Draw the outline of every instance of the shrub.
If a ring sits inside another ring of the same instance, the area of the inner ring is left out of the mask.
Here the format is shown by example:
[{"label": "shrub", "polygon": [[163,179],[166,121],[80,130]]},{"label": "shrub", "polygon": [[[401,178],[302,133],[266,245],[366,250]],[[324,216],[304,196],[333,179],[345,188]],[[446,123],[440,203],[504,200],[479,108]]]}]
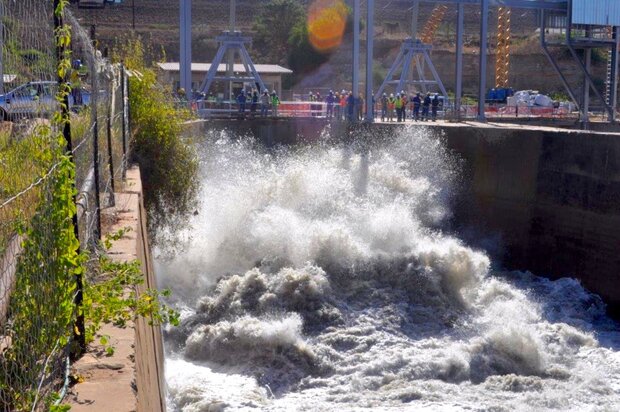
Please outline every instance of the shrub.
[{"label": "shrub", "polygon": [[198,187],[198,163],[189,140],[184,137],[183,123],[191,118],[189,111],[175,107],[171,94],[158,84],[155,70],[147,65],[144,60],[144,49],[139,39],[131,39],[126,42],[121,51],[126,67],[137,74],[129,78],[129,100],[132,131],[132,142],[131,149],[134,161],[138,163],[141,169],[145,204],[147,210],[149,232],[154,243],[174,239],[175,229],[182,226],[188,216],[195,210]]}]

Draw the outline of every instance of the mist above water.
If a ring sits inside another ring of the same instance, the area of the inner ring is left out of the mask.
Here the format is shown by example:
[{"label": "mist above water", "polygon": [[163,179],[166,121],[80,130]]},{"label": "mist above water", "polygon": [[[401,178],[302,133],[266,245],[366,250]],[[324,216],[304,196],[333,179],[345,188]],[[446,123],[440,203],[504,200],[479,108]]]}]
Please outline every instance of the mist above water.
[{"label": "mist above water", "polygon": [[172,288],[185,317],[181,326],[167,331],[167,376],[171,409],[187,411],[240,410],[290,411],[419,410],[614,410],[620,409],[620,333],[617,325],[605,316],[602,301],[569,278],[553,282],[527,273],[496,273],[484,251],[476,251],[441,230],[450,216],[449,200],[458,184],[459,162],[449,156],[438,138],[421,129],[411,129],[397,139],[360,144],[293,147],[267,151],[249,139],[234,139],[225,133],[209,133],[201,145],[203,185],[201,207],[187,234],[187,248],[173,259],[157,262],[162,285]]}]

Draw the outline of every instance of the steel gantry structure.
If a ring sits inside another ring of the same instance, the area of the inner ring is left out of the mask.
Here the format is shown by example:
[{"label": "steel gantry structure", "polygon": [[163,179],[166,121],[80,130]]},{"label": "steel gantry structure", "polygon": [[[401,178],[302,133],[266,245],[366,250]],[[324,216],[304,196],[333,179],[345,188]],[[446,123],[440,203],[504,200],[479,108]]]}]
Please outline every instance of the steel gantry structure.
[{"label": "steel gantry structure", "polygon": [[[232,92],[232,82],[239,82],[250,83],[261,92],[267,89],[255,67],[245,45],[251,43],[251,37],[242,36],[241,32],[236,30],[236,0],[230,0],[229,25],[229,30],[224,32],[215,39],[219,45],[218,50],[203,81],[197,91],[206,95],[215,81],[223,81],[227,83],[227,93],[229,99],[233,99]],[[188,100],[193,99],[191,67],[191,8],[192,0],[180,0],[180,86],[185,90]],[[234,72],[235,57],[238,56],[245,71],[245,75],[239,75]],[[226,74],[221,77],[217,73],[219,68],[226,58]]]}]

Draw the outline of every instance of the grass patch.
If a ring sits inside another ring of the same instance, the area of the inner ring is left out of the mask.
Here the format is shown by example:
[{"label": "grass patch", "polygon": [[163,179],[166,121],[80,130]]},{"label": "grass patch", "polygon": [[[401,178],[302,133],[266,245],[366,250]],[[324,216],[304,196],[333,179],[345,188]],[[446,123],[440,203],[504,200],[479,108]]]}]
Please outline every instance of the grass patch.
[{"label": "grass patch", "polygon": [[23,191],[27,191],[4,206],[0,207],[0,256],[6,248],[8,242],[15,233],[18,226],[28,222],[32,217],[40,201],[40,189],[39,185],[26,190],[48,172],[52,164],[52,157],[48,149],[52,146],[50,128],[46,125],[36,125],[30,134],[21,136],[13,135],[5,129],[0,132],[0,206]]}]

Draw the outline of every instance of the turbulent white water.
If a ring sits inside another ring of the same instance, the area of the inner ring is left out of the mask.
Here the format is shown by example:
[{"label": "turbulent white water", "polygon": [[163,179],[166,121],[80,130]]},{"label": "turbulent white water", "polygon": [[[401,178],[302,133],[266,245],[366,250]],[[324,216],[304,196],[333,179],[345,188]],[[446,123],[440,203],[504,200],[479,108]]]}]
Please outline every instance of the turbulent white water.
[{"label": "turbulent white water", "polygon": [[448,199],[458,181],[458,165],[446,155],[440,142],[417,129],[399,137],[396,142],[375,143],[371,148],[313,146],[268,153],[245,141],[231,141],[225,134],[209,136],[202,146],[203,190],[199,214],[195,217],[185,251],[173,259],[157,263],[162,284],[172,288],[185,312],[182,326],[168,330],[166,371],[171,409],[186,411],[252,410],[273,411],[515,411],[573,410],[578,411],[620,411],[620,335],[618,325],[605,316],[602,302],[571,279],[551,281],[526,273],[495,273],[487,256],[439,230],[449,216]]}]

